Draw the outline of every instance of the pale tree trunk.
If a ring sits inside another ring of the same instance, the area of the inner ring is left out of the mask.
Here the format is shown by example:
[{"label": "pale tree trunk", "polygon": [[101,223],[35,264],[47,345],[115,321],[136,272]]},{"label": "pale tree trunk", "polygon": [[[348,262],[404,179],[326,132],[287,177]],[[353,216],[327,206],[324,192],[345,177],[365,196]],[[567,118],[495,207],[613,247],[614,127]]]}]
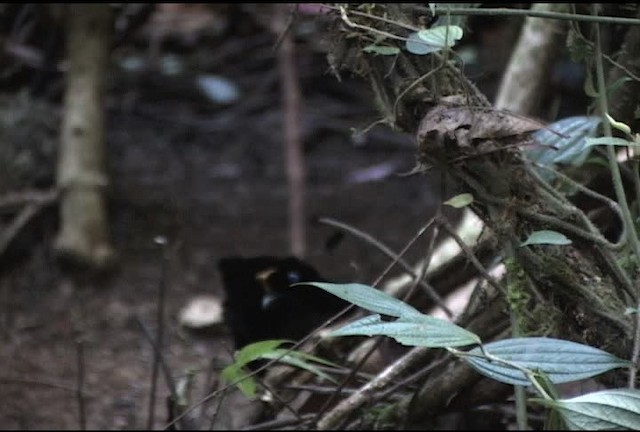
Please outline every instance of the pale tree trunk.
[{"label": "pale tree trunk", "polygon": [[61,221],[61,230],[56,240],[56,250],[59,255],[74,262],[96,269],[104,269],[113,263],[115,255],[110,243],[104,195],[104,190],[108,183],[105,167],[104,91],[113,18],[111,7],[107,4],[75,4],[69,6],[67,12],[67,47],[69,66],[66,85],[65,107],[57,172],[57,184],[61,191],[60,211]]},{"label": "pale tree trunk", "polygon": [[[508,110],[518,114],[531,115],[536,112],[549,84],[549,72],[558,53],[558,48],[562,46],[562,38],[566,33],[566,22],[563,21],[532,17],[528,17],[515,47],[504,75],[494,104],[496,108]],[[566,12],[567,4],[545,3],[537,3],[532,5],[531,10],[538,12]]]}]

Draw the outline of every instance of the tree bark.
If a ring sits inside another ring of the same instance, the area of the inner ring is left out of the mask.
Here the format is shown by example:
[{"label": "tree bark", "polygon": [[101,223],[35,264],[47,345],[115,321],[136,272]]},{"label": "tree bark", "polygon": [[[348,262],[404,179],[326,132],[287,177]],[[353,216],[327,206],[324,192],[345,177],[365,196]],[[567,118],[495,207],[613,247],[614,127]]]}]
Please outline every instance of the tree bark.
[{"label": "tree bark", "polygon": [[[505,109],[522,115],[534,115],[537,111],[549,81],[549,73],[561,45],[562,37],[566,31],[566,24],[562,21],[530,17],[526,20],[517,44],[512,54],[496,97],[495,105],[496,109]],[[566,12],[567,4],[549,3],[536,3],[531,6],[532,11],[553,12]]]},{"label": "tree bark", "polygon": [[65,107],[57,172],[57,184],[61,192],[60,212],[61,220],[61,230],[56,240],[55,249],[60,256],[73,262],[95,269],[107,269],[114,261],[115,255],[110,242],[104,192],[108,182],[105,167],[104,89],[109,57],[109,46],[113,23],[111,7],[107,4],[75,4],[67,7],[67,48],[69,64],[66,86]]},{"label": "tree bark", "polygon": [[[619,246],[607,242],[581,211],[537,175],[521,151],[533,143],[531,133],[545,126],[532,120],[495,110],[488,101],[464,75],[456,63],[439,54],[424,56],[407,53],[401,39],[386,37],[384,44],[399,47],[398,56],[377,55],[363,49],[382,34],[407,38],[411,32],[392,22],[409,23],[418,29],[430,10],[412,5],[378,5],[367,12],[383,19],[372,19],[365,14],[351,13],[355,5],[343,6],[342,14],[337,18],[330,61],[335,71],[344,67],[363,76],[370,81],[385,122],[394,128],[416,135],[418,160],[425,170],[433,166],[446,172],[461,192],[471,193],[474,198],[471,208],[494,234],[499,244],[514,252],[506,261],[512,286],[521,296],[519,324],[525,335],[544,335],[580,342],[603,349],[624,358],[630,357],[633,331],[633,318],[622,313],[627,305],[636,305],[637,293],[630,278],[616,263]],[[540,230],[559,231],[573,242],[565,246],[543,245],[519,247],[531,233]],[[418,391],[411,403],[411,407],[421,407],[428,392]],[[423,413],[418,409],[409,411],[409,422],[416,421]],[[506,308],[512,299],[503,299]]]}]

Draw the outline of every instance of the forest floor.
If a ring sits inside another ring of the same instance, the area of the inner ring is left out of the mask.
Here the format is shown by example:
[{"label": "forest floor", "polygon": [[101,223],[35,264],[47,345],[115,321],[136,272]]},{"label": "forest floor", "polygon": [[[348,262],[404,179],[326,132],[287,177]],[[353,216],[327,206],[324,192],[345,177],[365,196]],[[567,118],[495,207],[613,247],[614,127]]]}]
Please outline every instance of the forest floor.
[{"label": "forest floor", "polygon": [[[131,72],[114,64],[108,99],[107,155],[110,179],[109,210],[112,241],[119,254],[119,265],[113,273],[99,277],[81,277],[61,271],[51,254],[53,231],[32,247],[30,258],[12,267],[0,277],[3,342],[0,346],[0,425],[6,429],[78,429],[82,423],[76,387],[79,374],[78,340],[82,340],[86,426],[90,429],[139,429],[147,426],[153,358],[152,349],[137,320],[155,332],[163,252],[153,239],[164,235],[169,241],[163,356],[175,380],[195,371],[193,401],[201,399],[221,368],[230,363],[232,347],[227,333],[196,335],[179,326],[177,313],[197,294],[223,295],[215,262],[224,256],[288,255],[287,187],[282,137],[282,108],[277,63],[272,48],[274,35],[264,32],[243,40],[231,39],[204,53],[198,67],[174,75],[160,72]],[[397,251],[424,225],[438,201],[430,178],[423,175],[404,177],[394,175],[414,168],[415,158],[412,140],[377,127],[361,141],[353,141],[349,127],[363,128],[377,119],[372,96],[364,83],[348,77],[340,84],[330,73],[322,53],[300,50],[299,62],[303,96],[303,130],[307,168],[308,259],[326,278],[340,282],[370,282],[386,267],[387,259],[371,246],[349,236],[333,251],[328,251],[324,244],[334,231],[313,221],[315,217],[331,217],[364,230]],[[208,101],[195,82],[206,73],[225,77],[241,90],[238,101],[224,106]],[[163,427],[167,418],[167,387],[160,377],[156,401],[154,427]],[[238,426],[240,421],[227,410],[219,415],[214,430]],[[417,245],[407,259],[415,261],[425,246]],[[163,54],[158,58],[167,63],[183,58]],[[380,170],[393,174],[379,178]]]}]

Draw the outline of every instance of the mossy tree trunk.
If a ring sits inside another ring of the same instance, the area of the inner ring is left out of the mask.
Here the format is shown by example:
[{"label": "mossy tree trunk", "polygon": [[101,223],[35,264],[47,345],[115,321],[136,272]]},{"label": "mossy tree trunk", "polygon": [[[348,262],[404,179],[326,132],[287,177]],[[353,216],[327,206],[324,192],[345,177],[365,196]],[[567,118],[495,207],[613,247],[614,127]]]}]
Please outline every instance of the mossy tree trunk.
[{"label": "mossy tree trunk", "polygon": [[113,25],[113,12],[108,4],[74,4],[68,6],[66,20],[67,48],[69,68],[66,82],[65,107],[57,172],[57,184],[61,191],[60,211],[61,221],[61,230],[56,240],[56,250],[65,259],[95,269],[104,269],[114,262],[114,253],[110,242],[104,192],[108,182],[105,167],[105,130],[104,95],[109,56],[109,47]]},{"label": "mossy tree trunk", "polygon": [[[621,246],[607,241],[582,212],[541,178],[524,156],[523,149],[533,144],[532,133],[545,126],[532,120],[496,110],[466,77],[455,61],[444,54],[416,55],[406,51],[404,40],[424,22],[429,22],[430,9],[413,4],[382,4],[356,9],[356,5],[350,4],[337,14],[329,60],[334,70],[346,69],[360,74],[370,81],[385,122],[396,129],[415,134],[419,164],[426,169],[434,166],[444,171],[460,191],[474,194],[472,209],[491,231],[503,256],[508,255],[510,279],[518,282],[519,297],[515,306],[512,299],[503,298],[506,318],[510,306],[518,308],[521,327],[526,335],[543,335],[572,340],[601,348],[625,358],[631,358],[634,325],[633,317],[624,315],[625,307],[636,305],[638,294],[632,279],[617,263]],[[435,389],[427,382],[410,403],[402,402],[398,409],[411,422],[429,414],[425,397]],[[573,242],[565,246],[544,245],[520,247],[533,231],[552,230],[563,234]],[[382,55],[363,49],[381,38],[387,36],[378,44],[399,47],[398,55]]]}]

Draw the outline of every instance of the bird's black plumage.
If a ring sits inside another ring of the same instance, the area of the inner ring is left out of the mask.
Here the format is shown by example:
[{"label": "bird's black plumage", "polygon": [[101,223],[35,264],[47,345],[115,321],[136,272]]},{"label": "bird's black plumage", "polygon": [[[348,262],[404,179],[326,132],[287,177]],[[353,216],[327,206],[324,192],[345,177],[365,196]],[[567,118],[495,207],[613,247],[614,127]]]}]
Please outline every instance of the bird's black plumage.
[{"label": "bird's black plumage", "polygon": [[253,342],[269,339],[286,339],[299,340],[327,319],[347,306],[347,302],[316,287],[305,285],[290,286],[298,282],[314,282],[327,281],[312,266],[294,257],[281,258],[269,256],[259,256],[250,258],[236,257],[227,257],[219,260],[218,265],[225,293],[224,314],[226,323],[230,330],[237,349]]}]

